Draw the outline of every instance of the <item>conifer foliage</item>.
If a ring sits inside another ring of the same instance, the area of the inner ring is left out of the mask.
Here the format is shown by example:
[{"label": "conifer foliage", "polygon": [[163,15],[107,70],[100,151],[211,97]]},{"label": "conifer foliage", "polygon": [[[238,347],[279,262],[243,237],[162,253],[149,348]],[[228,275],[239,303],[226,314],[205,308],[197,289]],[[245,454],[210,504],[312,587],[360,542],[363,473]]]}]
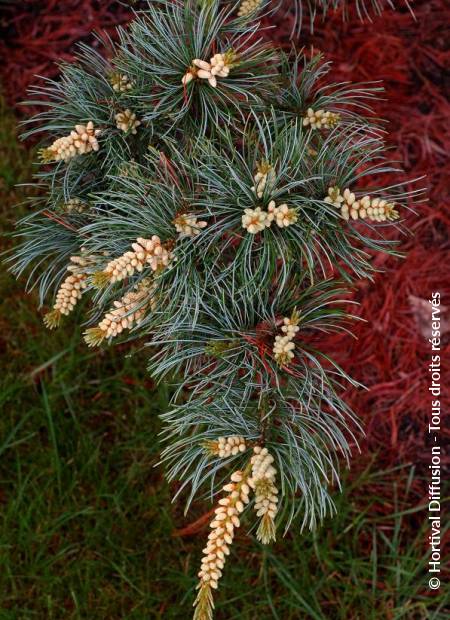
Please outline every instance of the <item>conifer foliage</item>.
[{"label": "conifer foliage", "polygon": [[[315,19],[325,20],[332,12],[339,11],[345,19],[348,15],[350,10],[354,8],[359,19],[370,21],[374,15],[380,15],[384,9],[395,9],[398,5],[407,7],[411,11],[409,0],[372,0],[241,0],[238,4],[238,16],[252,16],[264,7],[270,14],[279,11],[293,21],[293,34],[299,34],[302,28],[306,26],[313,30]],[[233,0],[229,2],[233,5]]]},{"label": "conifer foliage", "polygon": [[[69,326],[72,312],[86,322],[86,346],[138,339],[149,347],[149,370],[155,378],[176,384],[170,411],[163,414],[165,447],[161,456],[170,480],[178,480],[178,492],[190,502],[199,495],[218,503],[199,574],[195,619],[211,619],[216,589],[236,530],[244,523],[266,545],[292,525],[311,528],[333,511],[332,486],[338,484],[339,457],[348,458],[359,425],[340,395],[349,378],[320,348],[321,333],[351,327],[351,316],[341,308],[350,282],[373,273],[372,256],[377,252],[396,253],[391,229],[401,230],[402,217],[412,196],[397,182],[398,169],[386,160],[381,130],[370,117],[370,104],[380,93],[379,84],[332,84],[329,65],[320,56],[274,49],[260,40],[258,11],[267,10],[263,2],[250,11],[214,0],[152,1],[120,35],[119,45],[103,55],[82,45],[77,63],[62,66],[62,77],[33,92],[44,108],[24,135],[43,132],[43,145],[31,212],[19,225],[20,244],[11,258],[11,269],[19,276],[31,267],[28,285],[39,287],[41,303],[53,306],[43,319],[50,328]],[[367,178],[394,174],[389,187],[368,186]]]}]

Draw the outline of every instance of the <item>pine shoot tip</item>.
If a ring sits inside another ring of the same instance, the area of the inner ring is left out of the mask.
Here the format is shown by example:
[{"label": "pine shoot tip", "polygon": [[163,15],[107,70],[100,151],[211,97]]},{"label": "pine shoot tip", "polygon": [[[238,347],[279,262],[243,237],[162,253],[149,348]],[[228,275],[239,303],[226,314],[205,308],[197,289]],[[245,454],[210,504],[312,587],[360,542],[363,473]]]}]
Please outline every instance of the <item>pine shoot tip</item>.
[{"label": "pine shoot tip", "polygon": [[60,311],[61,310],[56,309],[47,313],[43,318],[44,325],[49,329],[51,330],[56,328],[59,327],[62,315]]},{"label": "pine shoot tip", "polygon": [[93,347],[98,346],[102,343],[105,338],[105,332],[101,329],[97,327],[93,327],[95,328],[90,328],[85,331],[83,335],[86,343],[89,347]]}]

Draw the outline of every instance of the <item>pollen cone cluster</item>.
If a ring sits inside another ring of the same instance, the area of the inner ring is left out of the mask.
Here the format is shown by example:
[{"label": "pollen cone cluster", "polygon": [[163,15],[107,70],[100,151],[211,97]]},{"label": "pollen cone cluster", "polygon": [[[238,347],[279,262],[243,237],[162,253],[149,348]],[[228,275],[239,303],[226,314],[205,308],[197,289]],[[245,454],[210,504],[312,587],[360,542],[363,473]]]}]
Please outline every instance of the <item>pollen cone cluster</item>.
[{"label": "pollen cone cluster", "polygon": [[154,235],[149,239],[139,238],[132,245],[133,250],[128,251],[121,256],[109,262],[103,272],[98,272],[94,277],[94,284],[99,286],[120,281],[132,275],[136,272],[142,272],[145,266],[149,265],[151,269],[155,272],[168,266],[173,257],[172,252],[163,244],[158,236]]},{"label": "pollen cone cluster", "polygon": [[83,289],[85,289],[87,284],[87,278],[86,274],[71,274],[65,278],[58,291],[53,310],[46,314],[44,318],[44,323],[49,329],[53,329],[59,325],[62,315],[69,315],[72,311],[79,300],[82,296]]},{"label": "pollen cone cluster", "polygon": [[215,511],[215,516],[210,525],[211,530],[209,535],[207,544],[203,551],[204,555],[202,560],[201,569],[198,575],[200,579],[197,589],[199,590],[194,604],[195,608],[194,620],[211,620],[214,607],[213,596],[213,590],[217,589],[226,557],[230,552],[229,548],[233,541],[235,529],[240,526],[239,514],[241,514],[249,500],[249,472],[235,471],[231,477],[231,482],[222,488],[228,494],[219,501],[219,505]]},{"label": "pollen cone cluster", "polygon": [[254,454],[251,459],[252,473],[250,483],[255,493],[255,503],[254,507],[257,515],[261,520],[257,532],[257,537],[264,545],[276,540],[274,519],[278,509],[278,490],[276,486],[275,481],[277,471],[272,464],[274,459],[269,453],[267,448],[259,446],[254,446]]},{"label": "pollen cone cluster", "polygon": [[150,283],[148,279],[144,279],[139,285],[136,291],[131,291],[124,295],[121,300],[115,301],[112,308],[107,312],[102,320],[97,327],[91,328],[85,331],[84,338],[86,342],[89,346],[98,346],[105,338],[113,338],[119,335],[126,329],[130,329],[141,322],[149,308],[152,306],[154,288]]},{"label": "pollen cone cluster", "polygon": [[220,437],[214,441],[207,442],[205,446],[208,451],[211,454],[220,458],[225,458],[236,455],[245,451],[247,448],[245,440],[242,436],[230,436],[226,437]]},{"label": "pollen cone cluster", "polygon": [[89,266],[91,269],[96,263],[100,256],[92,254],[88,254],[86,249],[83,246],[80,250],[80,255],[73,256],[70,258],[70,262],[68,266],[67,265],[67,270],[73,273],[73,274],[86,275]]},{"label": "pollen cone cluster", "polygon": [[243,17],[248,15],[255,11],[260,7],[262,0],[243,0],[240,5],[238,11],[238,16]]},{"label": "pollen cone cluster", "polygon": [[376,222],[393,221],[399,218],[398,212],[395,208],[395,204],[380,198],[372,198],[367,195],[357,200],[354,193],[349,189],[345,189],[342,195],[339,187],[329,187],[328,194],[324,199],[325,202],[339,208],[342,216],[345,220],[354,219],[352,220],[365,219]]},{"label": "pollen cone cluster", "polygon": [[276,335],[273,350],[274,356],[279,365],[284,366],[289,364],[294,357],[295,344],[293,341],[299,329],[298,323],[299,321],[299,316],[295,310],[291,317],[285,317],[283,320],[283,324],[281,329],[284,335]]},{"label": "pollen cone cluster", "polygon": [[254,181],[255,185],[251,188],[258,198],[262,198],[265,191],[270,192],[273,187],[275,183],[276,177],[274,168],[267,162],[264,161],[257,165],[257,171],[254,177]]},{"label": "pollen cone cluster", "polygon": [[268,215],[272,222],[273,220],[279,228],[287,227],[297,222],[298,218],[297,214],[295,209],[289,208],[287,204],[282,204],[277,207],[275,201],[271,200],[268,206]]},{"label": "pollen cone cluster", "polygon": [[44,316],[44,324],[51,329],[55,328],[59,325],[62,315],[66,315],[70,314],[81,297],[83,292],[87,285],[87,268],[95,263],[98,257],[86,253],[85,249],[81,248],[79,255],[71,257],[67,269],[70,273],[63,282],[57,292],[55,303],[52,310]]},{"label": "pollen cone cluster", "polygon": [[262,207],[257,207],[254,209],[250,209],[252,208],[245,209],[242,218],[242,227],[247,230],[250,234],[256,234],[267,228],[271,226],[271,220],[267,211],[260,208]]},{"label": "pollen cone cluster", "polygon": [[303,119],[303,126],[309,126],[313,129],[330,129],[334,127],[339,123],[340,119],[340,114],[331,112],[330,111],[320,110],[315,111],[311,108],[309,108],[306,115]]},{"label": "pollen cone cluster", "polygon": [[231,50],[225,54],[219,53],[215,54],[210,60],[209,62],[199,59],[195,59],[192,61],[192,65],[182,79],[183,85],[186,85],[196,78],[206,80],[213,88],[217,87],[217,77],[224,78],[228,76],[231,68],[235,60],[235,53]]},{"label": "pollen cone cluster", "polygon": [[119,73],[112,73],[109,80],[112,86],[114,91],[119,92],[125,92],[132,89],[134,87],[134,83],[129,79],[127,75]]},{"label": "pollen cone cluster", "polygon": [[129,132],[132,134],[137,134],[137,127],[142,124],[137,118],[135,113],[134,113],[129,109],[127,109],[121,112],[120,112],[115,115],[116,124],[117,128],[124,132]]},{"label": "pollen cone cluster", "polygon": [[174,223],[173,221],[176,230],[179,234],[179,238],[188,237],[193,237],[199,234],[203,228],[207,227],[207,221],[199,221],[195,215],[191,214],[180,214],[175,218]]},{"label": "pollen cone cluster", "polygon": [[259,207],[252,209],[245,209],[242,218],[242,227],[247,230],[250,234],[255,234],[271,226],[273,222],[280,228],[286,227],[296,223],[298,219],[297,213],[295,209],[289,208],[287,204],[276,205],[275,201],[271,200],[266,211]]},{"label": "pollen cone cluster", "polygon": [[65,160],[66,162],[76,156],[99,150],[99,145],[97,137],[100,133],[100,129],[95,129],[92,121],[88,121],[87,125],[76,125],[74,130],[67,136],[59,138],[53,142],[50,146],[40,151],[41,159],[45,162]]}]

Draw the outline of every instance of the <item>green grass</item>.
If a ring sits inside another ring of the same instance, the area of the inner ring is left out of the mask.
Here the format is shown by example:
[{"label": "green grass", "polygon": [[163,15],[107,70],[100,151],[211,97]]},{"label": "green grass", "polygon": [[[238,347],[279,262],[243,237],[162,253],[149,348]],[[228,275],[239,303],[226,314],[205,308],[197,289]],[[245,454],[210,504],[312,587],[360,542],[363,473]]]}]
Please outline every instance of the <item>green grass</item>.
[{"label": "green grass", "polygon": [[[198,502],[184,518],[181,503],[173,504],[162,470],[154,467],[158,459],[158,414],[167,407],[167,388],[156,389],[145,372],[146,360],[143,351],[122,347],[93,353],[82,344],[76,315],[55,333],[46,332],[36,308],[37,298],[23,294],[23,283],[17,283],[4,271],[0,280],[0,350],[2,361],[0,404],[0,620],[106,620],[190,619],[198,563],[208,528],[204,527],[196,536],[173,537],[174,531],[194,521],[211,507]],[[294,530],[271,549],[264,549],[246,534],[245,524],[238,536],[217,596],[217,620],[335,620],[442,620],[448,617],[444,589],[432,596],[426,589],[426,514],[413,507],[419,502],[411,487],[411,471],[377,472],[376,457],[367,468],[344,479],[344,494],[337,495],[338,515],[314,534],[298,535]],[[30,171],[27,153],[16,145],[14,118],[5,114],[0,130],[2,228],[9,228],[19,214],[10,207],[21,196],[13,192],[14,183],[24,180]]]}]

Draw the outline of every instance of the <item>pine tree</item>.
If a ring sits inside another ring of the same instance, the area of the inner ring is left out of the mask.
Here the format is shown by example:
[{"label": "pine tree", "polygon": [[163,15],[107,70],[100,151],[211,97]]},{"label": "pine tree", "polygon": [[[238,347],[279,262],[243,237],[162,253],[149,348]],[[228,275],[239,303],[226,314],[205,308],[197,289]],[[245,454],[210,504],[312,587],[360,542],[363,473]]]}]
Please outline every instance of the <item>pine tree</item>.
[{"label": "pine tree", "polygon": [[[81,45],[77,64],[63,64],[61,78],[33,91],[44,110],[31,120],[25,137],[42,131],[44,141],[32,213],[19,223],[20,244],[11,258],[11,270],[19,276],[32,266],[29,283],[39,288],[41,304],[55,298],[44,322],[50,327],[67,325],[76,302],[91,325],[84,334],[87,345],[138,339],[150,346],[149,370],[156,379],[176,382],[170,411],[162,415],[165,446],[161,457],[169,479],[179,481],[178,494],[187,491],[187,505],[200,494],[218,503],[199,574],[195,619],[212,618],[213,600],[235,532],[244,519],[264,545],[294,524],[311,529],[334,510],[332,487],[339,484],[339,459],[348,459],[361,427],[340,395],[346,382],[358,385],[319,347],[322,334],[336,330],[351,330],[351,315],[343,307],[351,282],[374,274],[373,253],[397,254],[394,230],[401,231],[405,210],[420,191],[407,192],[397,180],[398,170],[386,157],[382,128],[371,115],[371,103],[382,93],[379,84],[326,84],[331,67],[321,56],[279,50],[261,42],[258,10],[249,12],[215,1],[151,1],[107,55]],[[386,188],[368,184],[378,175],[395,177]]]}]

